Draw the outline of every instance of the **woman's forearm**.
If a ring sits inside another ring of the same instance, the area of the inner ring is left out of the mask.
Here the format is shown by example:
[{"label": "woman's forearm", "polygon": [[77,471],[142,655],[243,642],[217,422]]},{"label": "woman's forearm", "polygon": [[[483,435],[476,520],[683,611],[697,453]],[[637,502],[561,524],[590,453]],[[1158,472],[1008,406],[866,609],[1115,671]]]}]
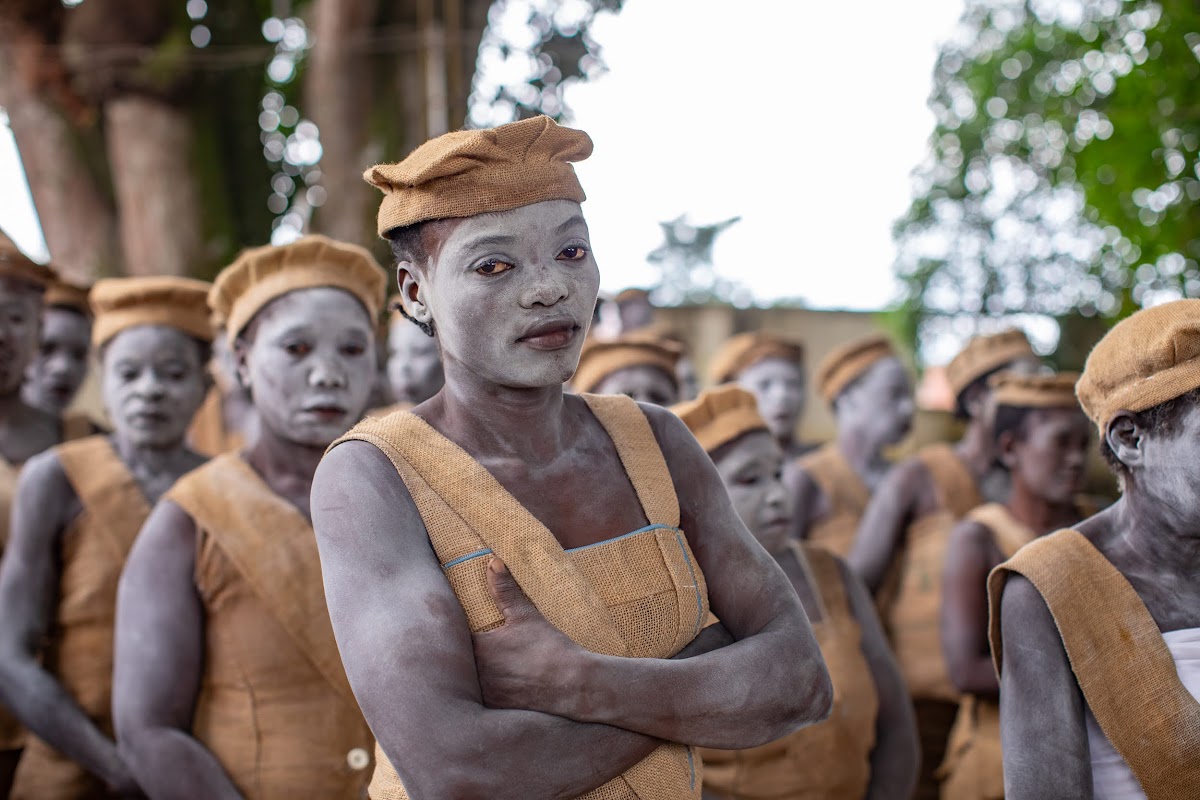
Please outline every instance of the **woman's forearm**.
[{"label": "woman's forearm", "polygon": [[211,800],[241,800],[242,796],[215,756],[200,742],[183,730],[171,727],[149,727],[122,735],[119,744],[120,752],[146,794],[154,800],[190,800],[201,797]]}]

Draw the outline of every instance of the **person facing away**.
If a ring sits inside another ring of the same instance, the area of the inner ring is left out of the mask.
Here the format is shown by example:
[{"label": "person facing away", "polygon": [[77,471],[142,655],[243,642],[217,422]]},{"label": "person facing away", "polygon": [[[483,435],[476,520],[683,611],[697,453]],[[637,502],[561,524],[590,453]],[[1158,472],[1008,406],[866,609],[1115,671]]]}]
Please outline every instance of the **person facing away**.
[{"label": "person facing away", "polygon": [[948,366],[946,374],[956,397],[956,414],[967,421],[963,437],[955,446],[933,443],[892,469],[878,486],[862,516],[847,561],[873,593],[914,703],[922,749],[922,769],[915,798],[931,800],[939,795],[936,771],[944,758],[946,743],[958,711],[959,693],[949,677],[941,647],[940,630],[941,589],[946,547],[953,524],[986,499],[1004,500],[1004,482],[988,478],[995,469],[995,446],[991,436],[993,407],[989,378],[1001,370],[1035,372],[1040,366],[1025,335],[1016,329],[972,338]]},{"label": "person facing away", "polygon": [[1037,537],[1072,524],[1085,517],[1078,498],[1084,481],[1091,430],[1086,416],[1079,407],[1074,388],[1078,375],[1071,373],[1029,376],[1001,373],[992,378],[996,407],[994,429],[998,458],[1011,475],[1011,493],[1006,504],[987,503],[969,512],[953,529],[947,548],[941,614],[942,647],[951,679],[963,696],[941,769],[941,795],[944,800],[994,800],[1004,797],[999,710],[999,684],[992,662],[988,640],[987,577],[990,571]]},{"label": "person facing away", "polygon": [[634,332],[609,341],[590,339],[583,346],[578,367],[569,384],[575,392],[626,396],[638,402],[665,407],[678,401],[680,388],[676,370],[682,351],[682,346],[653,334]]},{"label": "person facing away", "polygon": [[805,371],[803,346],[798,342],[768,332],[750,332],[732,336],[714,355],[709,368],[710,383],[714,386],[734,382],[755,395],[760,413],[766,421],[789,462],[815,449],[815,445],[799,441],[796,437],[796,427],[803,416],[806,404],[807,377]]},{"label": "person facing away", "polygon": [[128,553],[154,502],[182,475],[204,462],[184,445],[185,429],[208,388],[204,370],[210,333],[206,300],[209,283],[177,277],[103,279],[93,290],[95,317],[92,344],[100,355],[103,395],[114,432],[63,443],[30,459],[21,474],[13,516],[11,542],[0,569],[0,603],[6,610],[6,624],[0,627],[0,697],[31,731],[10,792],[13,800],[49,798],[68,800],[138,795],[137,784],[117,750],[111,719],[112,645],[118,579]]},{"label": "person facing away", "polygon": [[307,236],[289,244],[248,249],[219,274],[208,297],[209,309],[224,323],[240,382],[251,394],[259,423],[257,435],[239,451],[222,454],[180,479],[153,508],[129,556],[118,590],[113,708],[119,750],[145,792],[152,798],[243,798],[261,800],[307,797],[361,799],[370,775],[372,739],[342,669],[325,604],[319,559],[308,508],[312,477],[324,449],[362,416],[375,374],[374,324],[385,295],[386,275],[365,249],[319,236]]},{"label": "person facing away", "polygon": [[835,440],[800,458],[783,475],[800,513],[795,514],[794,537],[825,548],[844,558],[852,547],[858,524],[871,496],[891,467],[884,450],[902,440],[911,429],[914,410],[911,380],[887,337],[872,334],[849,342],[832,350],[819,365],[816,378],[818,391],[831,408],[838,428]]},{"label": "person facing away", "polygon": [[22,392],[23,399],[29,404],[61,417],[64,442],[98,433],[99,429],[83,411],[68,410],[88,374],[93,317],[89,302],[90,289],[56,278],[48,287],[44,296],[38,350],[26,369]]},{"label": "person facing away", "polygon": [[[588,135],[538,117],[491,129],[450,133],[427,142],[398,164],[372,167],[366,177],[384,192],[378,230],[392,242],[405,311],[439,344],[447,380],[441,392],[411,411],[365,421],[326,454],[313,485],[313,511],[330,611],[346,670],[379,745],[372,798],[514,797],[699,798],[703,771],[695,746],[737,748],[759,745],[826,716],[831,696],[830,681],[807,619],[785,576],[742,524],[705,452],[671,412],[619,396],[565,394],[595,307],[599,278],[580,204],[585,197],[571,165],[592,152]],[[734,642],[701,631],[711,607]]]},{"label": "person facing away", "polygon": [[791,536],[794,499],[782,482],[783,454],[757,410],[754,397],[738,386],[723,386],[706,391],[696,400],[673,408],[710,455],[740,519],[784,571],[811,620],[834,687],[834,705],[829,718],[776,741],[744,751],[702,750],[705,766],[704,798],[774,798],[778,800],[853,800],[907,797],[915,781],[919,756],[910,701],[878,619],[870,594],[840,559],[826,550],[799,543]]},{"label": "person facing away", "polygon": [[1075,392],[1099,434],[1102,454],[1117,476],[1123,492],[1115,504],[1074,526],[1037,539],[990,573],[991,647],[1000,681],[1000,716],[1006,798],[1013,800],[1048,797],[1178,799],[1196,796],[1200,781],[1200,532],[1200,311],[1200,300],[1182,300],[1142,310],[1114,326],[1090,353]]}]

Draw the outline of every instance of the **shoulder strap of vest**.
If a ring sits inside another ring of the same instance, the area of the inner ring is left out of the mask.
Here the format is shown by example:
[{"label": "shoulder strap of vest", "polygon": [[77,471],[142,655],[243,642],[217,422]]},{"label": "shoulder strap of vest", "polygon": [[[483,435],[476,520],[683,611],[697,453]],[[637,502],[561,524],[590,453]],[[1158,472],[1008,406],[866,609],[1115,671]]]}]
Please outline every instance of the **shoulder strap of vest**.
[{"label": "shoulder strap of vest", "polygon": [[61,416],[61,424],[63,441],[67,442],[84,438],[96,433],[96,428],[86,413],[76,410],[63,412]]},{"label": "shoulder strap of vest", "polygon": [[992,532],[994,540],[1005,559],[1011,559],[1020,548],[1037,538],[1037,534],[1015,518],[1005,506],[995,503],[987,503],[972,509],[965,517],[986,527]]},{"label": "shoulder strap of vest", "polygon": [[237,454],[223,454],[182,478],[165,496],[191,516],[199,528],[216,543],[271,613],[333,689],[351,702],[355,702],[341,662],[325,600],[319,554],[311,524],[295,507],[271,490],[253,468]]},{"label": "shoulder strap of vest", "polygon": [[120,563],[124,563],[135,540],[151,509],[135,478],[117,454],[106,436],[95,435],[65,443],[56,448],[56,455],[67,479],[113,555]]},{"label": "shoulder strap of vest", "polygon": [[1193,798],[1200,783],[1200,704],[1181,682],[1171,654],[1155,622],[1129,582],[1086,537],[1071,529],[1035,540],[989,575],[990,635],[998,673],[1002,667],[1002,641],[1000,635],[1000,599],[1007,574],[1022,574],[1037,588],[1053,616],[1079,687],[1103,732],[1134,773],[1147,796],[1158,798]]},{"label": "shoulder strap of vest", "polygon": [[[613,655],[628,655],[628,649],[602,599],[591,584],[585,580],[553,534],[508,492],[487,470],[468,453],[416,415],[402,411],[380,419],[365,420],[332,446],[353,439],[369,442],[386,454],[407,484],[412,472],[479,537],[487,549],[502,559],[519,585],[547,620],[581,646],[593,651]],[[427,493],[408,487],[428,530],[436,521],[436,515],[426,515],[434,509],[424,503]]]},{"label": "shoulder strap of vest", "polygon": [[808,475],[829,500],[831,507],[837,508],[839,504],[854,505],[865,508],[870,499],[870,490],[842,453],[835,442],[829,442],[811,453],[799,458],[797,463]]},{"label": "shoulder strap of vest", "polygon": [[916,456],[929,471],[936,486],[941,505],[949,509],[958,517],[964,516],[968,511],[984,502],[975,479],[950,445],[938,443],[924,447]]},{"label": "shoulder strap of vest", "polygon": [[835,625],[842,624],[853,616],[850,607],[848,597],[844,583],[844,576],[836,556],[820,547],[803,545],[802,549],[810,568],[812,577],[816,584],[815,588],[819,594],[828,622]]}]

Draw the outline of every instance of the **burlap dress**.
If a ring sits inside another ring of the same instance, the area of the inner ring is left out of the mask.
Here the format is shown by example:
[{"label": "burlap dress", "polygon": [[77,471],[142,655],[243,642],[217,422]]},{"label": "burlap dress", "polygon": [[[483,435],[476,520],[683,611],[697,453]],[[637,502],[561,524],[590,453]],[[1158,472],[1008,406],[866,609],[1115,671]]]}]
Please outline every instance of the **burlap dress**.
[{"label": "burlap dress", "polygon": [[[22,464],[12,464],[0,456],[0,556],[7,544],[10,532],[10,517],[20,471]],[[0,750],[9,751],[22,749],[25,738],[25,731],[15,716],[10,713],[6,707],[0,705]]]},{"label": "burlap dress", "polygon": [[859,522],[871,497],[871,492],[847,460],[835,442],[830,442],[795,462],[815,483],[827,500],[829,510],[823,517],[812,524],[805,539],[810,544],[820,546],[841,557],[845,557],[853,546]]},{"label": "burlap dress", "polygon": [[[548,620],[580,645],[595,652],[628,657],[669,658],[696,637],[708,618],[707,589],[700,569],[679,526],[679,508],[672,479],[650,425],[637,405],[626,397],[582,395],[591,410],[609,434],[641,504],[648,526],[623,536],[565,551],[551,532],[535,518],[475,460],[417,416],[403,412],[361,422],[341,441],[360,440],[373,444],[389,457],[413,498],[448,581],[462,605],[472,632],[488,631],[504,621],[488,592],[485,572],[492,553],[502,558],[518,583]],[[667,742],[625,773],[583,796],[589,800],[678,800],[700,797],[702,765],[694,748]],[[373,800],[396,800],[409,798],[394,768],[380,748],[370,791]]]},{"label": "burlap dress", "polygon": [[197,411],[187,432],[187,440],[191,448],[196,452],[209,457],[237,450],[243,446],[244,438],[240,432],[227,430],[225,425],[222,392],[214,385],[209,390],[201,406]]}]

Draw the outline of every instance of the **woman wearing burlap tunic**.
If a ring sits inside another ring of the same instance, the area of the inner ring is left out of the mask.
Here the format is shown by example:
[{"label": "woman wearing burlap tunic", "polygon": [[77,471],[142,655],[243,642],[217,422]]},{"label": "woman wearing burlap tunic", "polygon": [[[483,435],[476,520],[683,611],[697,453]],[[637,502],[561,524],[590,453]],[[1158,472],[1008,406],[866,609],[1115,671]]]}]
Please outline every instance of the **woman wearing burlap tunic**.
[{"label": "woman wearing burlap tunic", "polygon": [[63,441],[69,441],[102,432],[84,411],[69,408],[87,376],[93,320],[89,300],[90,289],[56,278],[48,287],[44,296],[38,350],[26,370],[21,393],[26,402],[49,413],[60,415]]},{"label": "woman wearing burlap tunic", "polygon": [[814,450],[816,446],[796,439],[796,428],[805,411],[807,379],[804,367],[804,347],[799,343],[775,334],[764,332],[750,332],[732,336],[714,355],[709,368],[710,384],[715,385],[733,382],[755,395],[759,409],[789,462]]},{"label": "woman wearing burlap tunic", "polygon": [[1075,374],[1025,376],[1003,373],[992,378],[996,407],[995,432],[999,459],[1012,476],[1012,491],[1007,504],[986,504],[973,509],[953,530],[947,549],[941,618],[943,648],[951,679],[964,696],[941,770],[943,800],[998,800],[1005,797],[999,721],[999,687],[988,644],[987,576],[989,571],[1039,536],[1076,522],[1084,516],[1076,502],[1085,474],[1091,428],[1074,395]]},{"label": "woman wearing burlap tunic", "polygon": [[990,376],[1002,370],[1035,372],[1039,365],[1024,333],[1014,330],[973,338],[947,367],[947,377],[956,396],[957,415],[968,422],[962,438],[956,445],[932,444],[892,469],[877,488],[862,517],[848,561],[876,596],[877,603],[915,706],[923,756],[916,798],[926,800],[938,797],[938,781],[934,774],[944,757],[946,743],[957,712],[959,693],[949,678],[940,642],[941,577],[950,530],[968,511],[988,500],[1001,502],[1007,498],[1006,481],[994,480],[995,450],[992,434]]},{"label": "woman wearing burlap tunic", "polygon": [[801,513],[795,514],[795,537],[844,557],[852,547],[859,522],[873,492],[891,467],[883,450],[903,439],[911,428],[914,410],[911,383],[906,370],[886,337],[874,335],[847,343],[831,351],[817,368],[817,385],[820,395],[830,405],[837,423],[837,439],[798,459],[783,475]]},{"label": "woman wearing burlap tunic", "polygon": [[781,478],[784,456],[757,412],[754,397],[735,385],[704,392],[698,400],[673,408],[711,456],[741,520],[786,573],[811,621],[834,688],[833,708],[829,718],[769,744],[746,750],[702,750],[705,765],[704,798],[711,800],[742,798],[760,800],[861,800],[865,798],[906,798],[914,785],[919,758],[911,704],[868,592],[840,559],[823,549],[796,542],[790,534],[794,503]]},{"label": "woman wearing burlap tunic", "polygon": [[575,392],[627,396],[639,402],[662,406],[670,405],[679,399],[679,385],[676,374],[676,368],[683,349],[677,344],[644,331],[625,334],[614,340],[605,341],[590,339],[583,346],[578,367],[569,385]]},{"label": "woman wearing burlap tunic", "polygon": [[[380,745],[372,798],[504,797],[699,798],[703,770],[693,746],[742,747],[761,744],[824,716],[830,701],[830,684],[808,622],[784,575],[740,523],[707,456],[670,412],[617,396],[564,394],[596,304],[599,276],[579,203],[585,198],[570,163],[590,154],[590,138],[541,116],[493,129],[446,134],[418,148],[403,163],[372,168],[367,177],[385,192],[378,229],[392,238],[405,312],[437,338],[447,378],[444,389],[414,410],[363,423],[325,456],[313,485],[313,509],[330,611],[349,678]],[[714,642],[698,637],[711,606],[736,642],[708,653]]]},{"label": "woman wearing burlap tunic", "polygon": [[356,799],[365,796],[373,742],[342,669],[324,601],[319,559],[308,512],[311,479],[324,448],[361,416],[375,377],[374,323],[385,294],[385,275],[365,249],[310,235],[286,246],[249,249],[219,275],[209,295],[210,309],[225,321],[241,382],[251,390],[260,425],[257,437],[240,452],[223,454],[181,479],[154,508],[128,559],[118,597],[113,709],[120,749],[144,790],[153,798]]},{"label": "woman wearing burlap tunic", "polygon": [[0,572],[0,603],[6,610],[7,625],[0,627],[0,695],[35,736],[28,736],[12,789],[13,800],[64,800],[126,796],[137,791],[137,783],[116,750],[111,716],[112,641],[118,580],[125,558],[153,503],[181,475],[204,462],[184,446],[184,431],[206,390],[204,368],[208,347],[207,283],[178,277],[108,279],[95,285],[93,345],[101,355],[103,396],[115,432],[110,436],[94,436],[63,444],[30,459],[22,474],[13,519],[12,539]]},{"label": "woman wearing burlap tunic", "polygon": [[1012,800],[1049,797],[1178,800],[1198,797],[1200,786],[1200,529],[1200,300],[1182,300],[1143,310],[1116,325],[1092,351],[1076,388],[1080,404],[1099,430],[1101,450],[1122,484],[1122,496],[1115,504],[1075,526],[1030,543],[989,575],[991,646],[999,676],[1006,796]]}]

